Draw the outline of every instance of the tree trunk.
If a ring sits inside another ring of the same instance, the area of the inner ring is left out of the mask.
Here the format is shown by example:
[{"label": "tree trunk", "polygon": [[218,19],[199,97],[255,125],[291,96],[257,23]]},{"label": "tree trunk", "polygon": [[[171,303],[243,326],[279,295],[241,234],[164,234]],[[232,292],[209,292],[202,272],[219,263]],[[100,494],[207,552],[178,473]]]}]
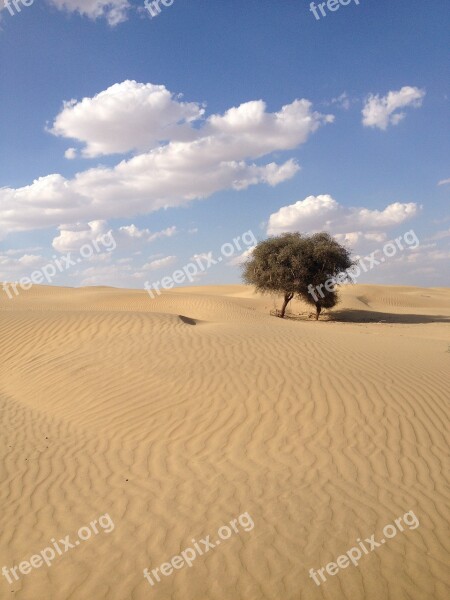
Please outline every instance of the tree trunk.
[{"label": "tree trunk", "polygon": [[316,304],[316,318],[315,316],[316,322],[319,318],[319,314],[320,315],[322,309],[321,308],[320,304]]},{"label": "tree trunk", "polygon": [[280,315],[280,318],[284,318],[286,309],[288,304],[292,299],[294,295],[293,293],[286,293],[284,296],[284,300]]}]

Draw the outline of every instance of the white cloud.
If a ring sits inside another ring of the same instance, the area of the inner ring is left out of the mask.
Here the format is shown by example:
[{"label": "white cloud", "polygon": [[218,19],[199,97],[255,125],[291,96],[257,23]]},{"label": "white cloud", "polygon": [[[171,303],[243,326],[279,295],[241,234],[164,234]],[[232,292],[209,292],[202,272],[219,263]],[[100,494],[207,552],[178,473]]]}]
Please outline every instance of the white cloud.
[{"label": "white cloud", "polygon": [[18,263],[23,266],[26,267],[34,266],[38,264],[42,261],[42,256],[38,255],[24,255],[18,259]]},{"label": "white cloud", "polygon": [[332,98],[331,103],[336,105],[340,108],[347,110],[350,108],[351,102],[346,92],[343,92],[341,95],[335,98]]},{"label": "white cloud", "polygon": [[335,234],[334,236],[338,242],[353,248],[357,246],[361,246],[365,242],[374,242],[381,243],[387,240],[387,234],[379,232],[369,233],[365,233],[361,231],[356,232],[350,232],[343,234]]},{"label": "white cloud", "polygon": [[394,112],[405,107],[410,107],[417,108],[421,106],[426,92],[416,87],[406,86],[397,91],[390,91],[386,96],[382,97],[372,94],[368,97],[362,110],[363,120],[363,125],[369,127],[376,127],[385,131],[389,124],[396,125],[405,117],[405,112]]},{"label": "white cloud", "polygon": [[[44,176],[21,188],[0,188],[0,227],[9,232],[32,230],[68,223],[84,222],[146,214],[165,208],[185,205],[197,199],[204,199],[219,191],[230,189],[241,190],[253,185],[264,183],[274,186],[294,176],[300,168],[293,159],[282,163],[257,164],[252,161],[278,151],[293,149],[306,142],[309,136],[323,124],[331,122],[333,117],[312,111],[311,103],[306,100],[297,100],[275,113],[268,113],[264,101],[249,102],[229,110],[223,115],[213,115],[200,127],[193,129],[196,138],[189,141],[173,141],[118,163],[115,167],[100,166],[78,173],[70,180],[57,173]],[[90,148],[107,149],[107,142],[97,132],[90,138],[86,132],[84,139]],[[109,124],[113,123],[111,113],[119,120],[123,120],[122,105],[119,101],[119,111],[108,113]],[[132,124],[131,130],[135,132],[133,110],[127,117]],[[142,141],[136,137],[132,146],[137,147]],[[127,144],[128,149],[133,141],[128,139]]]},{"label": "white cloud", "polygon": [[25,254],[17,258],[17,252],[8,250],[4,253],[0,253],[0,281],[17,281],[23,276],[28,276],[32,270],[33,271],[36,266],[40,267],[45,264],[46,260],[42,255]]},{"label": "white cloud", "polygon": [[99,266],[95,266],[89,267],[77,273],[70,273],[70,276],[80,279],[80,286],[110,285],[114,281],[120,282],[123,281],[125,276],[129,275],[128,272],[131,268],[127,266],[123,266],[119,269],[114,265]]},{"label": "white cloud", "polygon": [[438,183],[438,187],[439,186],[450,184],[450,178],[442,180],[441,179]]},{"label": "white cloud", "polygon": [[74,148],[69,148],[65,151],[64,155],[66,159],[71,160],[75,159],[77,156],[77,150]]},{"label": "white cloud", "polygon": [[161,231],[152,233],[149,229],[140,229],[133,224],[132,225],[120,227],[118,231],[124,235],[132,239],[141,240],[147,242],[151,242],[161,238],[167,237],[171,237],[177,234],[177,230],[176,226],[172,226],[165,229]]},{"label": "white cloud", "polygon": [[277,212],[270,215],[267,231],[269,235],[275,235],[289,231],[312,232],[325,230],[333,234],[345,234],[355,240],[355,236],[367,235],[367,232],[375,232],[378,236],[383,235],[375,230],[396,226],[418,214],[419,208],[415,203],[401,203],[397,202],[389,205],[383,210],[374,210],[361,207],[346,207],[340,204],[330,196],[326,195],[310,196],[291,205],[281,207]]},{"label": "white cloud", "polygon": [[86,224],[65,225],[59,226],[60,234],[53,240],[52,245],[54,249],[60,252],[75,251],[79,250],[83,245],[97,240],[107,232],[106,225],[107,225],[106,221],[100,220],[92,221]]},{"label": "white cloud", "polygon": [[331,115],[323,115],[317,112],[312,112],[312,105],[308,100],[302,99],[285,106],[277,113],[267,113],[265,102],[261,100],[248,102],[230,109],[223,115],[213,115],[209,118],[205,129],[207,135],[215,137],[222,136],[221,148],[225,142],[230,150],[239,144],[242,158],[246,156],[260,157],[274,151],[292,149],[307,141],[310,134],[315,131],[323,124],[332,123],[335,118]]},{"label": "white cloud", "polygon": [[148,271],[153,271],[168,267],[172,265],[176,262],[177,258],[176,256],[168,256],[163,258],[154,260],[146,264],[141,268]]},{"label": "white cloud", "polygon": [[19,254],[25,254],[39,251],[43,249],[41,246],[37,246],[39,247],[31,247],[23,249],[24,248],[14,249],[10,249],[5,252],[6,257],[7,256],[15,256]]},{"label": "white cloud", "polygon": [[129,80],[115,84],[91,98],[85,97],[80,101],[72,100],[64,103],[63,109],[57,116],[50,131],[57,136],[76,139],[86,145],[81,154],[89,158],[110,154],[149,150],[168,140],[188,141],[195,137],[195,131],[189,124],[201,118],[205,110],[198,104],[181,102],[162,85],[144,84]]},{"label": "white cloud", "polygon": [[211,253],[205,252],[200,252],[202,253],[197,253],[191,256],[189,260],[191,261],[195,261],[199,260],[200,261],[204,260],[208,261],[209,257]]},{"label": "white cloud", "polygon": [[380,243],[384,242],[387,238],[387,234],[378,232],[367,233],[357,232],[361,235],[363,235],[366,240],[375,242]]},{"label": "white cloud", "polygon": [[[144,84],[128,80],[112,86],[91,98],[84,98],[80,101],[72,100],[64,103],[64,107],[55,120],[50,131],[55,135],[75,139],[84,144],[83,155],[90,158],[109,154],[151,150],[166,142],[201,142],[202,147],[207,146],[208,151],[224,153],[228,149],[228,155],[221,156],[222,160],[238,160],[251,156],[256,158],[277,150],[292,149],[305,142],[311,133],[317,130],[321,124],[333,122],[334,116],[312,112],[310,102],[302,99],[285,106],[277,113],[268,113],[262,100],[250,101],[228,110],[222,115],[212,115],[203,122],[204,108],[199,104],[182,102],[163,85]],[[236,156],[236,146],[239,141],[241,151]],[[193,127],[202,119],[202,127]]]},{"label": "white cloud", "polygon": [[[127,20],[128,13],[132,6],[128,0],[47,0],[48,4],[53,5],[56,9],[70,13],[77,13],[82,16],[95,20],[101,18],[105,18],[110,26],[114,26]],[[6,9],[5,0],[0,0],[0,14],[3,9]]]},{"label": "white cloud", "polygon": [[128,0],[49,0],[49,3],[56,7],[57,9],[69,12],[74,12],[87,17],[93,20],[100,18],[105,18],[110,25],[114,26],[126,20],[128,12],[131,6]]},{"label": "white cloud", "polygon": [[378,283],[384,283],[403,284],[443,286],[447,285],[450,275],[450,249],[444,245],[437,247],[433,244],[421,244],[416,248],[411,248],[397,254],[375,269],[370,274],[370,281]]},{"label": "white cloud", "polygon": [[77,251],[85,244],[98,241],[110,231],[117,245],[123,248],[133,242],[146,243],[150,243],[158,239],[174,236],[177,232],[177,228],[173,226],[158,232],[152,232],[148,229],[140,229],[133,224],[129,226],[123,226],[113,231],[107,227],[107,222],[103,220],[99,220],[86,223],[79,223],[71,225],[63,225],[59,227],[60,234],[54,238],[52,245],[58,252]]},{"label": "white cloud", "polygon": [[427,239],[430,240],[441,240],[450,237],[450,228],[446,230],[442,230],[437,232]]},{"label": "white cloud", "polygon": [[227,265],[232,266],[239,266],[241,265],[252,255],[253,251],[256,246],[252,246],[245,250],[241,255],[231,258],[227,263]]}]

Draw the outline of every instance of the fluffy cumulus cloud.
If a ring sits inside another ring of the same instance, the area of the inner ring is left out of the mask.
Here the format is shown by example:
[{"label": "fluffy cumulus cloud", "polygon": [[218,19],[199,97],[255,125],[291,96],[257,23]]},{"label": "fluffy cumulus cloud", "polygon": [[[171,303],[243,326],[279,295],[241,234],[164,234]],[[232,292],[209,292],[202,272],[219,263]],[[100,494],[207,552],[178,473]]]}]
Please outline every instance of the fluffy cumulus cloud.
[{"label": "fluffy cumulus cloud", "polygon": [[237,107],[229,109],[224,115],[213,115],[208,119],[204,133],[210,138],[219,138],[232,148],[238,144],[242,146],[241,153],[245,156],[261,157],[273,151],[292,149],[306,142],[310,134],[318,129],[321,124],[334,122],[333,115],[323,115],[312,110],[312,104],[308,100],[302,99],[285,106],[278,113],[268,113],[266,105],[262,100],[248,102]]},{"label": "fluffy cumulus cloud", "polygon": [[353,256],[369,256],[374,252],[379,260],[384,247],[399,236],[403,238],[403,249],[370,272],[370,276],[362,277],[363,282],[383,283],[435,285],[438,280],[443,286],[450,276],[450,230],[442,230],[427,238],[422,238],[419,234],[420,225],[412,219],[420,214],[421,207],[413,203],[393,203],[380,210],[375,210],[362,207],[347,207],[340,204],[329,195],[310,196],[291,205],[284,206],[270,216],[267,229],[267,234],[274,235],[294,231],[309,233],[320,231],[327,231],[343,244],[352,250]]},{"label": "fluffy cumulus cloud", "polygon": [[[189,124],[201,118],[204,112],[204,108],[196,103],[183,103],[162,85],[144,84],[133,81],[125,81],[121,83],[113,85],[92,98],[84,98],[80,101],[72,100],[64,103],[63,109],[56,117],[51,132],[62,137],[75,139],[86,145],[82,152],[83,156],[90,157],[140,150],[149,150],[168,140],[192,140],[195,136],[195,131]],[[66,151],[67,158],[73,158],[73,153]]]},{"label": "fluffy cumulus cloud", "polygon": [[[98,166],[78,173],[70,180],[59,174],[49,174],[22,188],[0,188],[0,230],[14,232],[57,226],[63,223],[76,223],[146,214],[162,209],[185,205],[197,199],[204,199],[219,191],[229,189],[241,190],[253,185],[264,183],[273,186],[294,176],[300,168],[291,158],[282,163],[268,162],[261,164],[261,158],[277,151],[291,150],[306,142],[309,136],[322,125],[332,121],[334,117],[314,112],[308,100],[297,100],[274,113],[269,113],[263,101],[252,101],[230,109],[222,115],[212,115],[204,121],[201,106],[179,102],[168,92],[159,87],[157,94],[159,101],[152,108],[157,116],[165,115],[165,123],[175,138],[121,161],[114,167]],[[64,119],[56,118],[53,129],[59,134],[78,135],[87,152],[117,152],[115,137],[120,138],[128,128],[132,133],[121,150],[140,149],[144,143],[140,131],[145,130],[150,147],[162,136],[158,119],[152,120],[150,130],[146,100],[155,93],[155,86],[149,87],[127,81],[116,88],[127,94],[136,93],[145,105],[139,113],[140,127],[136,120],[136,105],[129,103],[126,115],[121,95],[118,102],[108,92],[99,106],[94,99],[71,104],[58,116],[67,115]],[[109,126],[90,129],[86,127],[95,113],[99,122],[105,114]],[[112,139],[107,136],[108,127],[116,132]],[[80,117],[71,112],[78,105]],[[182,120],[174,123],[175,114]],[[201,121],[192,122],[196,114]]]},{"label": "fluffy cumulus cloud", "polygon": [[60,252],[75,251],[80,249],[84,244],[96,241],[107,232],[106,223],[107,222],[99,220],[100,221],[93,221],[86,224],[63,225],[59,227],[60,234],[54,238],[52,245],[54,249]]},{"label": "fluffy cumulus cloud", "polygon": [[284,232],[295,231],[308,232],[327,231],[335,235],[340,234],[342,239],[351,242],[357,241],[361,235],[372,239],[382,241],[382,234],[378,231],[401,224],[418,214],[419,208],[415,203],[392,203],[382,210],[374,210],[361,207],[347,207],[340,204],[329,195],[319,195],[317,196],[310,196],[291,205],[282,207],[276,212],[270,215],[267,232],[271,235],[276,235]]},{"label": "fluffy cumulus cloud", "polygon": [[425,95],[425,91],[416,87],[405,86],[397,91],[389,91],[387,95],[382,97],[372,94],[368,97],[362,110],[363,120],[363,125],[367,127],[375,127],[385,131],[389,125],[396,125],[405,117],[405,113],[399,109],[410,107],[417,108],[421,106]]},{"label": "fluffy cumulus cloud", "polygon": [[[72,100],[65,103],[62,111],[57,116],[50,131],[56,135],[77,140],[85,145],[81,153],[86,157],[91,157],[133,151],[148,151],[169,142],[205,142],[210,150],[223,154],[228,145],[229,156],[224,158],[236,160],[236,144],[241,144],[240,157],[260,157],[274,151],[292,149],[305,142],[310,134],[318,129],[321,124],[333,121],[333,115],[322,115],[312,110],[311,103],[306,100],[297,100],[275,113],[268,113],[264,101],[251,101],[230,109],[223,115],[212,115],[203,122],[204,106],[193,102],[183,102],[162,85],[144,84],[133,81],[125,81],[110,87],[92,98],[85,98],[80,101]],[[70,148],[66,153],[69,158],[74,158]]]}]

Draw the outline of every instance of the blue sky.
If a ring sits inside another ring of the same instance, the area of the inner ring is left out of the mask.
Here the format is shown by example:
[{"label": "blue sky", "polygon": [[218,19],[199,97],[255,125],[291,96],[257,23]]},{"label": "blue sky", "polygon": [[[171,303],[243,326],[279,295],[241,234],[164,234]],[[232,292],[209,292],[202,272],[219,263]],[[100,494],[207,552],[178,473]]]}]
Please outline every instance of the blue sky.
[{"label": "blue sky", "polygon": [[[107,285],[142,288],[145,281],[157,281],[205,253],[220,254],[221,245],[250,230],[259,239],[286,231],[328,231],[363,256],[383,249],[385,243],[413,229],[421,243],[399,251],[359,278],[361,282],[439,286],[449,286],[450,222],[448,7],[447,0],[367,0],[353,1],[316,21],[306,0],[176,0],[152,19],[142,3],[122,0],[35,0],[32,6],[0,10],[0,280],[17,281],[69,252],[78,257],[81,245],[91,244],[111,230],[117,246],[110,252],[96,252],[51,279],[54,285]],[[242,249],[199,274],[194,283],[205,284],[238,282]]]}]

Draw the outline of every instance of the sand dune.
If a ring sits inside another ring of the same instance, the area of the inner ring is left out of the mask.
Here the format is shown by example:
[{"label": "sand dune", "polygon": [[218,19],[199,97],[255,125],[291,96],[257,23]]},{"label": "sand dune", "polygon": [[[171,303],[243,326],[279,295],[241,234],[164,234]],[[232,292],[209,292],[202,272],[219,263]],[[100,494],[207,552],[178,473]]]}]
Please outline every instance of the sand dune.
[{"label": "sand dune", "polygon": [[[18,565],[49,545],[51,538],[62,538],[107,512],[115,523],[114,531],[99,534],[12,584],[0,577],[0,597],[22,600],[228,600],[446,600],[448,596],[448,527],[449,509],[447,424],[450,380],[450,289],[357,285],[343,288],[341,306],[317,323],[308,317],[309,307],[293,302],[288,320],[269,316],[275,301],[243,286],[182,288],[152,300],[145,292],[110,288],[74,289],[36,286],[13,300],[0,296],[0,388],[2,461],[0,495],[0,567]],[[150,588],[142,569],[158,567],[196,540],[211,534],[245,511],[252,515],[254,530],[241,532]],[[308,576],[311,567],[317,570],[375,532],[378,538],[384,526],[412,509],[421,526],[403,532],[319,586]]]}]

